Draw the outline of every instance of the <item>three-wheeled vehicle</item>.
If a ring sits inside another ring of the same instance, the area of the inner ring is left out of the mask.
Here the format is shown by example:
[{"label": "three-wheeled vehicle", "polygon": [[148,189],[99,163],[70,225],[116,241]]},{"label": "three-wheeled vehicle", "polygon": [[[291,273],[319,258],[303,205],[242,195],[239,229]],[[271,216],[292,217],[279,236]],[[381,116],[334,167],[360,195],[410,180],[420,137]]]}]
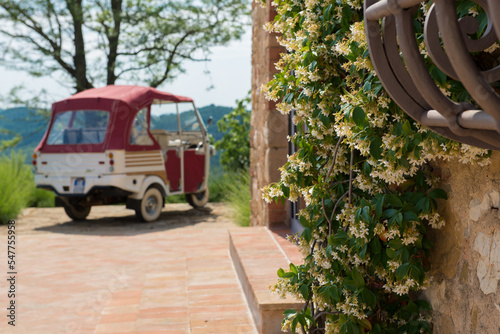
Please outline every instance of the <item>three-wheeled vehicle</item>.
[{"label": "three-wheeled vehicle", "polygon": [[[164,204],[164,198],[170,195],[185,194],[188,203],[196,208],[204,206],[209,199],[208,182],[210,156],[213,152],[203,120],[195,107],[192,99],[159,91],[153,88],[133,86],[109,86],[102,88],[86,90],[67,99],[54,103],[48,130],[33,154],[36,187],[53,190],[57,194],[56,204],[64,207],[68,216],[74,220],[85,220],[93,206],[121,203],[126,203],[127,208],[135,210],[137,217],[143,221],[155,221],[159,216]],[[166,108],[170,113],[158,115]]]}]

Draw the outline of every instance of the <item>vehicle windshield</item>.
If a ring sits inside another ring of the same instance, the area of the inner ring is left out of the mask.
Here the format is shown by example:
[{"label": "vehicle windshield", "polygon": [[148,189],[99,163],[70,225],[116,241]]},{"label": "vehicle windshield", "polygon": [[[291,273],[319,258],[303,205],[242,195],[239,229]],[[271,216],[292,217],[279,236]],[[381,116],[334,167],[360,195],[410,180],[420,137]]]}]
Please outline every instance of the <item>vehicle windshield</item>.
[{"label": "vehicle windshield", "polygon": [[98,144],[103,142],[105,137],[109,119],[109,112],[98,110],[77,110],[75,111],[69,111],[56,114],[54,121],[47,140],[48,145],[79,144]]},{"label": "vehicle windshield", "polygon": [[193,103],[189,102],[190,103],[177,103],[155,104],[151,105],[151,129],[162,129],[168,131],[179,131],[179,120],[182,132],[201,131],[199,122],[196,113],[195,114]]}]

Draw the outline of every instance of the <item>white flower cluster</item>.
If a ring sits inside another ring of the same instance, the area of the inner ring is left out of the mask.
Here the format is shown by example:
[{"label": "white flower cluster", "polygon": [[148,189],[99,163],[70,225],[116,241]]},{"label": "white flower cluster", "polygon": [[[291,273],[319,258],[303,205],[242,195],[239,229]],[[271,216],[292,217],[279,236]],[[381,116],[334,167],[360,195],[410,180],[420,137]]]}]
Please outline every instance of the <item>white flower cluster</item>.
[{"label": "white flower cluster", "polygon": [[443,218],[441,217],[439,213],[435,212],[434,213],[426,214],[423,213],[418,216],[422,220],[427,220],[429,225],[433,228],[435,229],[439,229],[445,226],[445,222]]},{"label": "white flower cluster", "polygon": [[[277,108],[283,115],[294,111],[293,121],[299,132],[289,139],[299,147],[299,152],[289,155],[285,166],[280,168],[281,180],[276,184],[263,188],[263,198],[268,202],[284,195],[282,186],[288,188],[290,201],[302,199],[305,204],[298,216],[306,217],[311,227],[312,242],[298,236],[296,241],[308,267],[307,274],[314,278],[312,301],[318,310],[338,311],[345,315],[366,320],[367,306],[363,304],[347,289],[342,289],[341,302],[329,306],[319,292],[319,288],[333,284],[341,287],[345,280],[346,273],[355,268],[380,291],[401,296],[425,287],[429,280],[427,276],[422,287],[409,275],[398,281],[395,274],[403,261],[398,257],[377,265],[373,274],[371,246],[362,257],[358,250],[374,239],[386,248],[389,241],[396,240],[409,249],[415,249],[423,237],[419,228],[421,223],[427,223],[433,228],[441,228],[446,223],[437,212],[419,213],[419,221],[389,224],[387,220],[373,221],[356,220],[355,216],[363,198],[370,204],[371,196],[390,192],[401,196],[402,192],[411,191],[412,183],[429,161],[454,159],[462,163],[489,164],[488,151],[439,138],[427,129],[412,120],[399,109],[384,91],[373,87],[380,86],[369,60],[363,22],[352,22],[349,28],[336,29],[340,22],[345,22],[345,12],[361,10],[363,0],[276,0],[277,19],[265,26],[268,31],[279,34],[278,42],[288,50],[275,65],[279,73],[274,81],[261,87],[267,98],[277,102]],[[346,233],[350,242],[332,248],[329,256],[326,251],[330,234],[336,231]],[[273,288],[281,294],[289,293],[299,297],[297,286],[283,279]],[[341,325],[326,317],[325,333],[338,333]],[[439,179],[425,172],[425,184],[433,187]],[[451,94],[452,85],[446,83],[440,88],[446,96]],[[322,20],[329,5],[332,19],[328,23]],[[339,201],[350,184],[356,191]],[[338,205],[337,211],[331,214],[332,206],[324,205],[325,200]],[[420,6],[424,12],[428,11],[431,2],[423,2]],[[394,316],[393,323],[401,325],[407,321]],[[427,56],[424,42],[420,46],[421,53]],[[289,328],[293,317],[284,323],[284,328]],[[351,172],[354,180],[349,184],[348,179]],[[490,53],[499,47],[496,42]],[[338,147],[335,162],[332,156]],[[354,155],[352,166],[350,160],[352,151]],[[330,24],[338,25],[332,31]],[[423,22],[421,13],[417,19]],[[289,93],[288,98],[278,101]],[[470,13],[475,16],[474,7]]]},{"label": "white flower cluster", "polygon": [[366,319],[367,317],[366,312],[365,314],[364,309],[366,309],[366,305],[361,303],[359,303],[358,298],[355,296],[351,295],[346,298],[345,302],[340,302],[336,304],[336,308],[344,314],[349,315],[351,315],[359,319]]}]

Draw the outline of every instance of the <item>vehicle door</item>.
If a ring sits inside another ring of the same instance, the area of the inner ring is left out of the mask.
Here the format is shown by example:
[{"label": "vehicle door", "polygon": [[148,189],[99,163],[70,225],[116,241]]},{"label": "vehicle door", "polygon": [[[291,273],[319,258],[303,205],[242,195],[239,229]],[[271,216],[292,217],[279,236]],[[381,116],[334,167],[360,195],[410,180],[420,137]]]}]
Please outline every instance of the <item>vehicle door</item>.
[{"label": "vehicle door", "polygon": [[182,164],[184,147],[182,143],[179,116],[179,104],[166,101],[163,103],[156,103],[151,106],[151,133],[161,148],[165,163],[165,169],[171,193],[179,193],[183,192],[182,185]]},{"label": "vehicle door", "polygon": [[204,125],[200,116],[192,103],[183,103],[182,111],[179,114],[181,129],[181,134],[183,149],[183,171],[184,176],[183,181],[185,193],[195,193],[203,188],[208,166],[207,164],[209,158],[207,154],[208,142]]}]

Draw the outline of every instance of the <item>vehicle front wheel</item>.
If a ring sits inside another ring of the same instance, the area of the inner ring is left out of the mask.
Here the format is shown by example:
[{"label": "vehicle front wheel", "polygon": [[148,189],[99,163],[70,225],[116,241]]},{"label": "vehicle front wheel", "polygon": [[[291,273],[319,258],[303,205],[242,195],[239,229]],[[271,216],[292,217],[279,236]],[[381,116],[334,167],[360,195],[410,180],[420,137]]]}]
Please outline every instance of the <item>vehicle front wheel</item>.
[{"label": "vehicle front wheel", "polygon": [[149,188],[145,193],[140,203],[140,207],[136,211],[136,217],[142,221],[149,222],[156,220],[160,216],[163,206],[163,197],[160,191],[156,188]]},{"label": "vehicle front wheel", "polygon": [[209,192],[208,188],[202,192],[186,194],[186,199],[189,204],[193,207],[196,208],[200,208],[204,207],[207,203],[209,198]]},{"label": "vehicle front wheel", "polygon": [[82,206],[78,205],[64,204],[64,209],[66,213],[72,220],[76,221],[80,221],[85,220],[88,215],[89,215],[91,208],[91,206]]}]

